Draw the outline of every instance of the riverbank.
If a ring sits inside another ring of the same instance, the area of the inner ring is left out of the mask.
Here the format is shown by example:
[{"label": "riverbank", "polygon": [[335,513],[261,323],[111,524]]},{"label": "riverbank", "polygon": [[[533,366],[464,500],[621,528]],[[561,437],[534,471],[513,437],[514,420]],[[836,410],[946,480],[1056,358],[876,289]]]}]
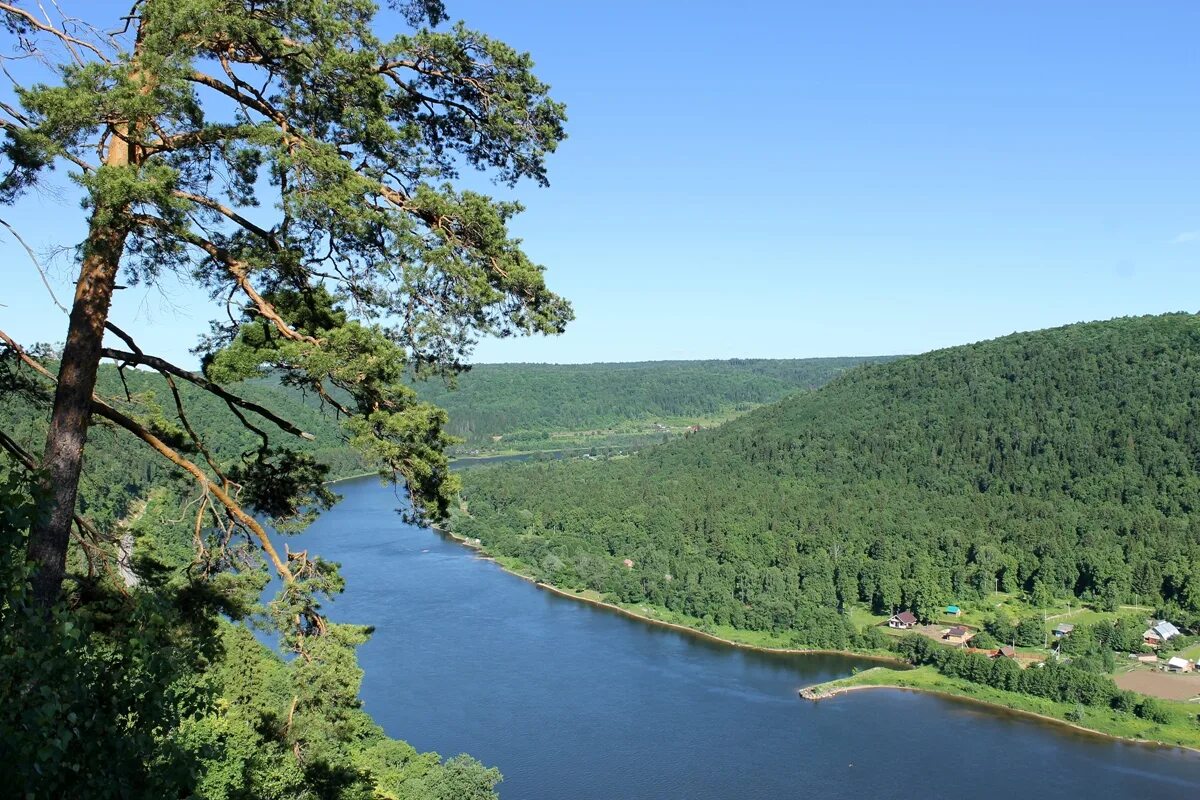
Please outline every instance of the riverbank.
[{"label": "riverbank", "polygon": [[891,667],[873,667],[849,677],[804,688],[799,695],[813,701],[864,689],[895,689],[924,692],[1034,718],[1095,736],[1166,747],[1176,747],[1200,753],[1200,705],[1193,707],[1183,703],[1168,703],[1178,720],[1165,725],[1143,720],[1130,714],[1083,706],[1081,718],[1074,723],[1066,715],[1080,710],[1075,706],[948,678],[929,667],[911,668],[908,663],[892,654],[871,651],[837,650],[766,645],[715,634],[687,624],[659,619],[639,609],[632,609],[604,599],[592,593],[567,590],[542,581],[521,570],[519,564],[490,555],[482,545],[444,528],[433,526],[444,536],[477,552],[480,557],[495,563],[506,572],[559,596],[590,604],[648,624],[669,628],[693,636],[729,646],[766,653],[788,654],[835,655],[871,660]]},{"label": "riverbank", "polygon": [[[1200,708],[1182,703],[1163,703],[1171,706],[1176,719],[1164,725],[1106,708],[1081,707],[1017,693],[1009,692],[944,676],[928,665],[902,672],[884,668],[871,668],[852,676],[806,687],[798,692],[803,699],[818,701],[859,690],[882,689],[922,692],[1037,719],[1089,735],[1163,747],[1178,748],[1200,753],[1200,728],[1196,715]],[[1079,714],[1078,720],[1069,719],[1067,714]]]},{"label": "riverbank", "polygon": [[605,600],[586,592],[577,592],[560,588],[521,571],[517,566],[490,555],[482,545],[445,528],[435,525],[434,529],[451,540],[478,553],[479,557],[497,564],[505,572],[533,584],[541,589],[563,597],[605,609],[645,623],[671,629],[692,636],[738,648],[767,653],[801,655],[838,655],[869,660],[905,668],[908,663],[891,654],[874,651],[861,651],[773,646],[721,636],[686,624],[660,619],[638,610]]},{"label": "riverbank", "polygon": [[375,470],[340,477],[325,481],[323,485],[333,485],[347,481],[356,480],[368,477],[379,477],[379,472]]}]

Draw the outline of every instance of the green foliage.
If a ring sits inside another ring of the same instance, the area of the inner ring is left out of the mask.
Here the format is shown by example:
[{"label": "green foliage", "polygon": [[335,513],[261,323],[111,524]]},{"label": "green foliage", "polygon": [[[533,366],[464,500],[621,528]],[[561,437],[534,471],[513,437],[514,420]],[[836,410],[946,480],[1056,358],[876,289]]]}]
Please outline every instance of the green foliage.
[{"label": "green foliage", "polygon": [[[1182,621],[1200,612],[1196,565],[1200,563],[1200,496],[1200,318],[1179,314],[1080,325],[1024,334],[856,369],[812,393],[800,394],[708,431],[619,460],[539,463],[464,472],[466,514],[454,518],[455,531],[481,540],[489,552],[540,567],[540,576],[566,588],[595,590],[623,602],[652,604],[695,618],[751,630],[790,631],[824,642],[840,638],[812,610],[862,602],[881,614],[910,607],[931,618],[945,601],[981,600],[997,589],[1102,603],[1139,601],[1158,604]],[[1133,623],[1120,623],[1111,649],[1138,651]],[[1041,619],[1024,621],[1020,640],[1042,644]],[[998,642],[1011,641],[1015,631],[1001,622],[988,630]]]},{"label": "green foliage", "polygon": [[[48,619],[30,603],[24,549],[32,505],[15,484],[0,488],[0,697],[0,754],[10,765],[9,787],[16,795],[37,797],[154,798],[194,795],[215,800],[392,798],[414,800],[466,797],[492,800],[499,773],[463,756],[445,761],[387,737],[362,709],[358,697],[361,674],[354,652],[370,632],[361,626],[331,625],[324,635],[308,637],[297,649],[304,654],[288,663],[255,640],[246,626],[221,619],[224,614],[239,619],[253,610],[263,586],[260,572],[218,574],[198,581],[192,574],[194,552],[188,523],[179,519],[180,500],[157,488],[131,530],[136,545],[139,586],[121,591],[103,581],[81,581],[76,608],[55,608]],[[318,564],[300,580],[323,581],[321,592],[338,592],[341,580]],[[284,599],[272,608],[275,613],[294,614]]]},{"label": "green foliage", "polygon": [[911,634],[898,641],[895,650],[913,665],[931,665],[944,675],[1000,689],[1044,698],[1059,702],[1079,704],[1085,706],[1122,707],[1126,701],[1110,677],[1087,672],[1072,664],[1048,661],[1023,669],[1010,658],[992,658],[982,653],[943,647],[922,636]]},{"label": "green foliage", "polygon": [[1167,710],[1157,701],[1153,698],[1149,697],[1144,697],[1138,703],[1134,710],[1135,715],[1139,717],[1156,723],[1165,724],[1171,721],[1171,716]]},{"label": "green foliage", "polygon": [[569,365],[525,364],[478,364],[449,384],[435,381],[416,385],[420,397],[449,411],[448,432],[464,440],[467,448],[488,448],[492,436],[504,436],[502,447],[544,449],[551,433],[627,428],[632,423],[653,423],[721,417],[769,403],[801,390],[816,388],[860,363],[890,359],[828,358],[823,359],[699,361]]},{"label": "green foliage", "polygon": [[1018,645],[1035,647],[1044,645],[1046,633],[1040,618],[1027,618],[1020,621],[1015,629],[1015,640]]},{"label": "green foliage", "polygon": [[85,587],[94,596],[82,612],[57,606],[48,613],[32,603],[24,551],[33,505],[10,484],[0,488],[0,673],[0,755],[9,766],[6,787],[13,795],[35,797],[158,798],[180,794],[200,767],[197,758],[175,738],[185,723],[207,711],[211,697],[203,669],[211,656],[211,619],[186,618],[168,598],[140,593],[128,599],[110,595],[97,586]]}]

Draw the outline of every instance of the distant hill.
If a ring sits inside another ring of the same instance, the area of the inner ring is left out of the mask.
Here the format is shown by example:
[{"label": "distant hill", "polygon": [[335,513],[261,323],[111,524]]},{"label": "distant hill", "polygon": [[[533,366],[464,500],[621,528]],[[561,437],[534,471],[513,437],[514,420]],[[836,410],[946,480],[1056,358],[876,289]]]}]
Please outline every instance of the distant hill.
[{"label": "distant hill", "polygon": [[622,444],[632,433],[653,438],[656,423],[679,430],[694,423],[715,423],[802,390],[817,388],[854,366],[893,357],[782,360],[742,359],[719,361],[673,361],[568,365],[532,364],[481,364],[459,378],[454,391],[436,381],[416,385],[421,397],[450,411],[450,432],[466,440],[465,449],[543,449],[599,441]]},{"label": "distant hill", "polygon": [[557,585],[601,591],[625,602],[650,603],[701,619],[750,629],[799,631],[811,643],[839,643],[829,612],[843,604],[868,603],[880,612],[982,598],[997,589],[1086,598],[1109,608],[1132,600],[1200,613],[1200,317],[1176,314],[1066,326],[938,351],[854,370],[814,392],[795,395],[714,429],[619,460],[538,464],[474,471],[465,476],[469,516],[455,520],[457,529]]}]

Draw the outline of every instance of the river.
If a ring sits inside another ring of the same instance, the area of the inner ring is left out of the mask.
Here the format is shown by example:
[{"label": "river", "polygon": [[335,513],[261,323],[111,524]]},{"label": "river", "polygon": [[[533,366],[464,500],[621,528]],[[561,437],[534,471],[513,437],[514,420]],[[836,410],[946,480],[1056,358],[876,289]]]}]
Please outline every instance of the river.
[{"label": "river", "polygon": [[851,672],[855,659],[832,656],[787,656],[736,649],[638,621],[539,589],[433,531],[407,525],[395,513],[400,497],[372,478],[337,484],[345,499],[291,544],[340,562],[349,588],[330,607],[332,619],[376,626],[373,638],[360,652],[365,707],[390,734],[446,756],[467,752],[504,772],[503,800],[638,800],[667,797],[694,800],[773,800],[787,798],[1163,798],[1192,795],[1200,785],[1200,754],[1115,742],[994,710],[927,695],[888,690],[858,692],[813,703],[797,699],[798,688]]}]

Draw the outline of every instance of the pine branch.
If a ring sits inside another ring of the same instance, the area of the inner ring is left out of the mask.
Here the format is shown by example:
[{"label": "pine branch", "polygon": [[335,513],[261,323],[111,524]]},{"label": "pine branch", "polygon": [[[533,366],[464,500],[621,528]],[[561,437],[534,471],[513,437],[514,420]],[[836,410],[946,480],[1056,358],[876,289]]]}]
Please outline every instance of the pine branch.
[{"label": "pine branch", "polygon": [[123,362],[152,368],[162,373],[172,375],[188,381],[232,405],[248,410],[268,420],[284,431],[303,439],[311,441],[316,439],[314,435],[303,430],[291,422],[258,404],[244,399],[226,390],[198,373],[185,370],[159,357],[107,348],[102,348],[103,357]]}]

